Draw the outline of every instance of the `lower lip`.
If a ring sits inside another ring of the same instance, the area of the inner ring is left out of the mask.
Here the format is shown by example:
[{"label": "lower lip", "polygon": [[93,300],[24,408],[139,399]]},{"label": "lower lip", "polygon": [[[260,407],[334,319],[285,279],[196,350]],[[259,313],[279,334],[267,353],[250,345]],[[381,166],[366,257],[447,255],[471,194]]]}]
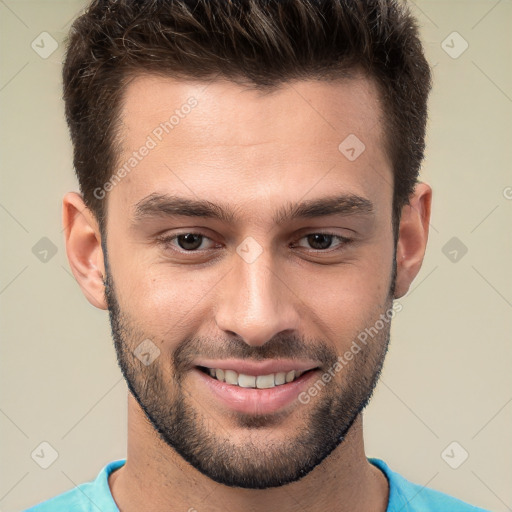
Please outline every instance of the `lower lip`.
[{"label": "lower lip", "polygon": [[311,381],[317,374],[319,370],[308,371],[292,382],[270,388],[261,389],[253,388],[245,388],[238,386],[228,384],[220,381],[208,375],[194,367],[193,373],[199,377],[202,384],[206,386],[219,401],[231,409],[248,414],[267,414],[275,412],[294,402],[300,393],[309,386]]}]

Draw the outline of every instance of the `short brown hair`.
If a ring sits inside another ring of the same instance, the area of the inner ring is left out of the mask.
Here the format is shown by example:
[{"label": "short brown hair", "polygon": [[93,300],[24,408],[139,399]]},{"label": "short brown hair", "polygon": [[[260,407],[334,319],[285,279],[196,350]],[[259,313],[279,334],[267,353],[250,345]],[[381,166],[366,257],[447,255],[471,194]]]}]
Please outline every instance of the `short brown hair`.
[{"label": "short brown hair", "polygon": [[387,153],[393,166],[393,228],[396,245],[401,209],[407,203],[417,181],[424,153],[428,95],[431,87],[431,71],[423,53],[416,22],[403,1],[391,0],[93,0],[71,27],[63,70],[63,85],[66,117],[74,148],[74,164],[85,203],[94,214],[102,228],[106,226],[106,201],[96,197],[94,190],[103,185],[115,171],[119,156],[119,118],[125,86],[136,74],[149,73],[186,79],[209,80],[219,77],[245,83],[263,91],[293,79],[311,79],[328,80],[350,76],[352,71],[361,70],[378,84],[385,120],[383,128]]}]

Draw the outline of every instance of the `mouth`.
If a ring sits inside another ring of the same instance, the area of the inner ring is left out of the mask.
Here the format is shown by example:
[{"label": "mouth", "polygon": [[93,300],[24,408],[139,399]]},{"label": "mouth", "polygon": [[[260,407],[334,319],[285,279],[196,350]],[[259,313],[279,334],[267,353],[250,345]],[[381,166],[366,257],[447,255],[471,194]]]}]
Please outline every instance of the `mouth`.
[{"label": "mouth", "polygon": [[[310,368],[303,366],[304,370],[293,370],[288,367],[286,372],[268,373],[268,369],[261,374],[255,375],[240,373],[231,369],[213,368],[200,365],[194,367],[191,376],[201,391],[207,394],[207,400],[229,410],[252,415],[272,414],[287,408],[289,413],[300,405],[299,396],[318,379],[321,372],[320,367]],[[253,371],[248,369],[244,371]]]}]

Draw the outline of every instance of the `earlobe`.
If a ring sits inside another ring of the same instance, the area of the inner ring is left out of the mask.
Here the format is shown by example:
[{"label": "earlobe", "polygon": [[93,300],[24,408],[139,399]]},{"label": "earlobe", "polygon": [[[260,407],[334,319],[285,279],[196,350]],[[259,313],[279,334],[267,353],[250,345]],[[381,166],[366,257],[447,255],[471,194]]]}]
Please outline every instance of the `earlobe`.
[{"label": "earlobe", "polygon": [[425,253],[428,236],[431,207],[432,191],[431,187],[425,183],[419,182],[410,198],[409,204],[403,207],[401,216],[396,254],[397,266],[397,273],[394,298],[396,299],[403,296],[407,293],[412,282],[418,273],[421,267]]},{"label": "earlobe", "polygon": [[101,244],[101,235],[97,221],[94,215],[84,202],[81,195],[75,192],[68,192],[63,199],[63,226],[65,234],[66,251],[71,270],[88,301],[94,306],[100,309],[108,309],[105,299],[103,281],[105,274],[103,255]]}]

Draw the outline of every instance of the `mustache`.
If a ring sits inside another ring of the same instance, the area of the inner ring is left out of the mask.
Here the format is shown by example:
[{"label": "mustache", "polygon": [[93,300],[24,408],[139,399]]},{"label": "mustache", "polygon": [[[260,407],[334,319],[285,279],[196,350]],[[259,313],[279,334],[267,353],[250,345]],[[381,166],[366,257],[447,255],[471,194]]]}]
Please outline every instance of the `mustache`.
[{"label": "mustache", "polygon": [[333,366],[337,360],[337,354],[334,348],[324,341],[314,340],[308,341],[298,336],[278,334],[262,345],[256,346],[249,345],[239,337],[234,337],[227,339],[219,339],[196,337],[185,338],[177,347],[173,355],[174,368],[179,372],[184,372],[194,367],[194,361],[199,357],[210,359],[225,359],[232,358],[244,360],[259,361],[278,359],[305,359],[318,360],[326,367]]}]

